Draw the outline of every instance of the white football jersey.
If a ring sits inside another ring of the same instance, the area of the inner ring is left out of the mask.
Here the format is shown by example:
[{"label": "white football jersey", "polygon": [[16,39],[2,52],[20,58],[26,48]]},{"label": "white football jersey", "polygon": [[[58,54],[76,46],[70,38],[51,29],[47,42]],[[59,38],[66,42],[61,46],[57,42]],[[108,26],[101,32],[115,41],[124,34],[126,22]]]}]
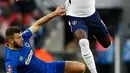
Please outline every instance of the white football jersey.
[{"label": "white football jersey", "polygon": [[68,15],[78,17],[87,17],[91,15],[95,12],[95,0],[71,0],[71,4],[69,1],[70,0],[67,0],[65,4],[66,6],[66,15]]}]

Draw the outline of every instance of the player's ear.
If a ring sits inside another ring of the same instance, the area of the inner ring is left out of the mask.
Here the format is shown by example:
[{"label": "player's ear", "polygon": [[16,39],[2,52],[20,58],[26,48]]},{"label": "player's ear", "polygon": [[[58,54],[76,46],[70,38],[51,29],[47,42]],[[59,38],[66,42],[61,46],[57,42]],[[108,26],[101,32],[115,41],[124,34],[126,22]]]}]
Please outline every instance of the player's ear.
[{"label": "player's ear", "polygon": [[8,39],[8,42],[12,44],[13,44],[14,40],[13,42],[13,39]]}]

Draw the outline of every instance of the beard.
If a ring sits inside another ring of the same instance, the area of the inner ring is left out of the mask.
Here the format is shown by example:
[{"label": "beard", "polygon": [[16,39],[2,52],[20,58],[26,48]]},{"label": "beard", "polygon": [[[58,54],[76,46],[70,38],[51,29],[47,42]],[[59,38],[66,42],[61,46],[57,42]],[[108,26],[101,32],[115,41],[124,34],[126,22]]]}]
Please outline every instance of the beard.
[{"label": "beard", "polygon": [[22,48],[22,46],[21,46],[14,41],[13,47],[14,46],[16,48]]}]

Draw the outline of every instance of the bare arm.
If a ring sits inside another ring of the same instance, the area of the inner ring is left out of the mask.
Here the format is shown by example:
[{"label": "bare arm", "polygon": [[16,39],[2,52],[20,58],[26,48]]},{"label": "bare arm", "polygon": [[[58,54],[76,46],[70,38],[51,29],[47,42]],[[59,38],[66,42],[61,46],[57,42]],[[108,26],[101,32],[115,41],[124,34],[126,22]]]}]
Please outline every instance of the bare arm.
[{"label": "bare arm", "polygon": [[61,6],[58,6],[60,7],[56,7],[58,8],[53,12],[43,17],[38,20],[29,28],[33,34],[37,32],[40,27],[41,27],[46,23],[53,18],[57,16],[61,16],[65,15],[65,8]]}]

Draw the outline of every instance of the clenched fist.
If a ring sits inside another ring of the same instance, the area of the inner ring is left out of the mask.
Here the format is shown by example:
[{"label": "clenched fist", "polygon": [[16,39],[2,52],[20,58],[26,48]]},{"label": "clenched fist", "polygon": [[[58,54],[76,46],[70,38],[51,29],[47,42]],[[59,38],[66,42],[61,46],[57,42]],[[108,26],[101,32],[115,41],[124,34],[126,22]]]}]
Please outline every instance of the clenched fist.
[{"label": "clenched fist", "polygon": [[65,14],[65,8],[62,6],[58,6],[54,12],[55,12],[57,16],[64,16]]}]

